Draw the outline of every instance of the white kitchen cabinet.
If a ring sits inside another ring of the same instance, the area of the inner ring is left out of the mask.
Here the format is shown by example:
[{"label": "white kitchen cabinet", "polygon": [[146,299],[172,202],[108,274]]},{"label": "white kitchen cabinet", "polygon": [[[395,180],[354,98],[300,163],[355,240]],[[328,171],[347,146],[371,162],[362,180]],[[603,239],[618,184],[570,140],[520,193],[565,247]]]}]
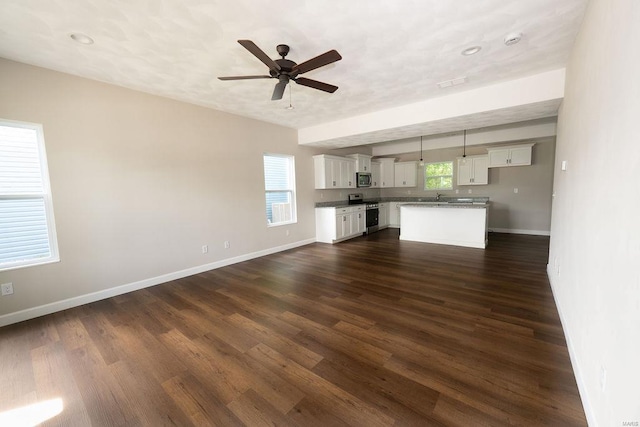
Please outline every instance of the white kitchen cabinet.
[{"label": "white kitchen cabinet", "polygon": [[380,229],[385,228],[389,226],[389,204],[387,203],[379,203],[378,206],[379,211],[378,218],[378,225]]},{"label": "white kitchen cabinet", "polygon": [[318,189],[326,189],[339,188],[340,180],[340,157],[324,155],[313,156],[314,162],[315,188]]},{"label": "white kitchen cabinet", "polygon": [[518,166],[531,165],[532,155],[532,149],[534,142],[529,144],[522,144],[515,146],[506,146],[491,148],[487,148],[488,154],[488,167],[505,167]]},{"label": "white kitchen cabinet", "polygon": [[356,167],[355,172],[363,172],[370,173],[372,172],[371,167],[372,167],[371,162],[371,157],[373,156],[362,154],[353,154],[346,156],[356,161]]},{"label": "white kitchen cabinet", "polygon": [[379,188],[387,188],[394,187],[395,181],[395,158],[378,158],[377,160],[380,164],[380,177]]},{"label": "white kitchen cabinet", "polygon": [[489,161],[487,155],[482,155],[480,156],[469,156],[457,159],[457,185],[488,185],[488,165]]},{"label": "white kitchen cabinet", "polygon": [[366,230],[366,211],[364,207],[358,207],[361,208],[351,212],[350,233],[349,235],[362,235]]},{"label": "white kitchen cabinet", "polygon": [[317,155],[313,157],[314,161],[315,189],[327,189],[356,188],[355,173],[355,167],[356,163],[353,159],[342,157],[326,155]]},{"label": "white kitchen cabinet", "polygon": [[399,228],[400,226],[400,210],[399,206],[403,203],[397,202],[389,202],[389,218],[388,222],[389,222],[388,226],[390,227]]},{"label": "white kitchen cabinet", "polygon": [[356,188],[356,171],[355,173],[356,164],[355,160],[344,158],[340,161],[340,176],[339,180],[340,184],[340,188]]},{"label": "white kitchen cabinet", "polygon": [[376,161],[372,161],[371,164],[371,171],[372,177],[371,188],[380,188],[381,180],[381,167],[380,163]]},{"label": "white kitchen cabinet", "polygon": [[316,241],[327,243],[335,243],[361,235],[365,231],[366,221],[366,213],[364,205],[359,206],[316,208]]},{"label": "white kitchen cabinet", "polygon": [[394,171],[394,175],[395,187],[416,187],[417,183],[417,162],[413,161],[407,162],[401,162],[395,163]]}]

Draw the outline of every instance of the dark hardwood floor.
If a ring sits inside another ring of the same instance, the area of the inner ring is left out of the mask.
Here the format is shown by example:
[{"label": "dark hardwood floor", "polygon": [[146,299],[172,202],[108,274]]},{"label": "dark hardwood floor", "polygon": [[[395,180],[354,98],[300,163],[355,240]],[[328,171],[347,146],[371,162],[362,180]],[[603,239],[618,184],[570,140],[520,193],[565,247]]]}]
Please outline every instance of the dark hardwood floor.
[{"label": "dark hardwood floor", "polygon": [[315,244],[193,276],[0,329],[0,412],[49,399],[62,398],[64,411],[43,425],[86,426],[238,425],[357,426],[491,426],[512,425],[585,426],[586,422],[546,272],[548,241],[546,237],[492,234],[486,250],[398,241],[398,230],[389,230],[335,245]]}]

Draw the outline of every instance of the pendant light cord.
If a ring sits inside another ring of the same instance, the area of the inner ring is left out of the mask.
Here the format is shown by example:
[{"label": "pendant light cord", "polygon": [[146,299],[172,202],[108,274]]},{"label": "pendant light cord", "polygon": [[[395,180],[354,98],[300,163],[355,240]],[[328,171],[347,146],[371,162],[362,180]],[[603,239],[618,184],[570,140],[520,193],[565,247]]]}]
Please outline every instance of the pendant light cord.
[{"label": "pendant light cord", "polygon": [[463,132],[463,158],[466,157],[466,128]]},{"label": "pendant light cord", "polygon": [[421,136],[420,139],[420,162],[423,162],[423,136]]}]

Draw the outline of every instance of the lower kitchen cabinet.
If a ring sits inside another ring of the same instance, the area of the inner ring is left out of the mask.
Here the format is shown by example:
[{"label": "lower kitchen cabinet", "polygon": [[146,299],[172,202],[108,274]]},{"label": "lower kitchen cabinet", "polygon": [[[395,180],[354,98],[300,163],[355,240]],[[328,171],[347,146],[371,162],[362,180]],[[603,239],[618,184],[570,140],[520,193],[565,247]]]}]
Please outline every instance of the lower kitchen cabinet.
[{"label": "lower kitchen cabinet", "polygon": [[389,226],[389,203],[379,203],[378,206],[378,225],[380,229],[385,228]]},{"label": "lower kitchen cabinet", "polygon": [[388,202],[389,208],[388,225],[389,227],[400,228],[400,210],[399,206],[403,203],[397,202]]},{"label": "lower kitchen cabinet", "polygon": [[326,243],[335,243],[362,235],[366,229],[366,212],[363,204],[358,206],[354,206],[335,208],[336,207],[316,208],[316,241]]}]

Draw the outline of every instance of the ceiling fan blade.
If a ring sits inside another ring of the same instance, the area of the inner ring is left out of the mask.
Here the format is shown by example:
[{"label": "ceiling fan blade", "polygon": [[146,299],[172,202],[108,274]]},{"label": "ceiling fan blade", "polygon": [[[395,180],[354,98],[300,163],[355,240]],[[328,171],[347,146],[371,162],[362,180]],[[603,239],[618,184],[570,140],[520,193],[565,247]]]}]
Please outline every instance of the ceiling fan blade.
[{"label": "ceiling fan blade", "polygon": [[271,70],[281,71],[281,67],[265,53],[254,43],[250,40],[238,40],[238,43],[244,47],[266,65]]},{"label": "ceiling fan blade", "polygon": [[281,81],[275,85],[274,91],[271,100],[278,100],[282,99],[285,89],[287,85],[287,81]]},{"label": "ceiling fan blade", "polygon": [[259,79],[272,78],[272,76],[264,75],[259,76],[255,75],[256,76],[236,76],[218,77],[219,80],[236,80],[255,79]]},{"label": "ceiling fan blade", "polygon": [[293,67],[293,72],[297,74],[302,74],[307,72],[343,59],[341,56],[336,50],[332,50],[327,52]]},{"label": "ceiling fan blade", "polygon": [[300,78],[295,79],[296,83],[309,87],[327,92],[333,93],[339,88],[333,85],[318,81],[302,77],[298,77]]}]

